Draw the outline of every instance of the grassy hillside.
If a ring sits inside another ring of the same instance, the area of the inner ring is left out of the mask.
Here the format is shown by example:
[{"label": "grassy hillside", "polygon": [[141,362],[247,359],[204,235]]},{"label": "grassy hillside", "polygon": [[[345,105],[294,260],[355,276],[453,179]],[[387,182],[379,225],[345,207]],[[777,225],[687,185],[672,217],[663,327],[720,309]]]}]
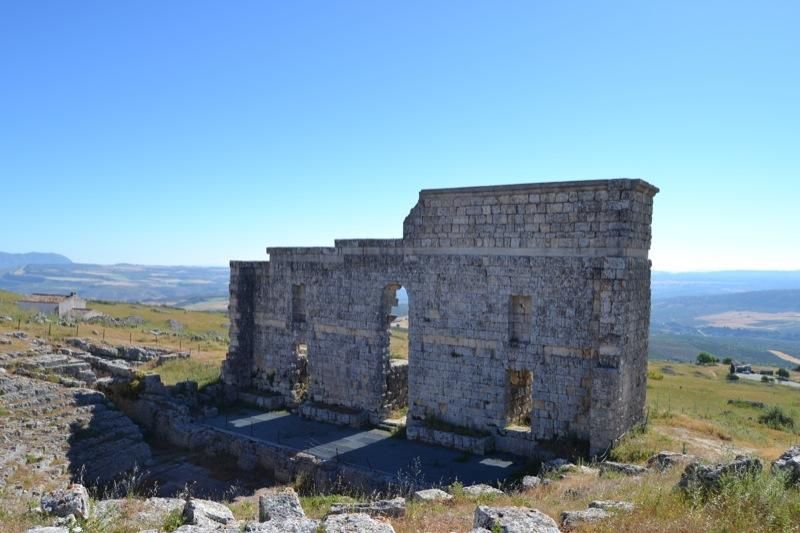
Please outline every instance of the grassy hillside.
[{"label": "grassy hillside", "polygon": [[225,267],[154,266],[125,264],[107,265],[81,264],[54,264],[44,265],[31,264],[0,275],[0,288],[19,293],[43,292],[64,293],[75,291],[85,298],[118,301],[153,302],[179,306],[195,304],[212,299],[228,297],[229,268]]},{"label": "grassy hillside", "polygon": [[800,354],[800,342],[754,337],[747,337],[675,334],[671,333],[653,331],[650,335],[649,352],[650,359],[694,362],[698,353],[704,351],[714,354],[721,359],[727,357],[756,364],[775,365],[789,368],[795,366],[781,360],[770,353],[770,349],[782,351],[793,355]]},{"label": "grassy hillside", "polygon": [[[195,379],[201,384],[213,381],[219,376],[219,369],[228,347],[228,320],[226,314],[219,312],[191,311],[171,307],[150,305],[88,301],[87,306],[132,325],[113,325],[109,323],[81,323],[75,326],[64,326],[57,323],[37,323],[29,320],[34,313],[21,311],[14,303],[21,297],[17,294],[0,290],[0,316],[12,317],[12,322],[0,322],[0,331],[16,330],[19,323],[19,329],[31,335],[49,339],[56,344],[69,336],[79,336],[112,344],[129,344],[150,345],[191,352],[191,359],[170,362],[158,367],[144,367],[148,371],[161,374],[165,382],[172,383],[186,379]],[[7,350],[23,350],[27,348],[27,342],[15,341]]]}]

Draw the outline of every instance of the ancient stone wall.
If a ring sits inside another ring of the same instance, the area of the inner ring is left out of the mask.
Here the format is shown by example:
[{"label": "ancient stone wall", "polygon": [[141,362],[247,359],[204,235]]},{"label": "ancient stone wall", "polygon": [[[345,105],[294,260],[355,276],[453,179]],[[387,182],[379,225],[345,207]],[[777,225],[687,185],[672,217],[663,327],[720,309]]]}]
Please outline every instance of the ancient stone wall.
[{"label": "ancient stone wall", "polygon": [[[496,435],[495,446],[518,453],[544,441],[567,437],[587,440],[597,453],[643,418],[649,309],[650,264],[648,256],[654,187],[637,179],[596,181],[421,191],[419,201],[405,220],[403,240],[338,240],[332,248],[269,248],[270,262],[231,264],[231,350],[223,372],[226,383],[282,395],[290,406],[303,402],[316,406],[306,413],[329,409],[363,414],[374,424],[386,416],[391,392],[387,389],[389,316],[395,290],[402,285],[409,293],[408,426],[448,426],[453,433]],[[528,419],[531,429],[523,435],[506,429]],[[307,355],[307,367],[298,361],[299,346]]]}]

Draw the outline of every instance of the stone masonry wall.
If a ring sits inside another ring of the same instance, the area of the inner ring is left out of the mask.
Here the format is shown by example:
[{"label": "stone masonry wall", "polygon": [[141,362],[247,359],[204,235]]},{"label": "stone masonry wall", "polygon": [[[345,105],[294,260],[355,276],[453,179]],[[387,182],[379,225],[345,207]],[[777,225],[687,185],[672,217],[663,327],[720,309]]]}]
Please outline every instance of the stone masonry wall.
[{"label": "stone masonry wall", "polygon": [[[608,180],[423,191],[404,224],[404,239],[376,240],[338,240],[331,248],[269,248],[270,262],[231,264],[231,349],[223,371],[226,383],[281,394],[290,406],[304,401],[319,407],[364,414],[375,424],[387,414],[393,392],[388,389],[388,319],[393,291],[401,284],[409,293],[408,426],[422,428],[440,421],[496,437],[496,447],[516,452],[534,449],[528,444],[571,436],[589,441],[592,452],[599,452],[643,418],[646,371],[650,267],[648,255],[654,186],[638,180]],[[530,377],[530,402],[516,400],[511,410],[508,401],[518,392],[508,378],[515,373]],[[297,344],[307,345],[307,393],[298,396]],[[526,418],[530,418],[530,433],[519,441],[510,437],[505,428]]]}]

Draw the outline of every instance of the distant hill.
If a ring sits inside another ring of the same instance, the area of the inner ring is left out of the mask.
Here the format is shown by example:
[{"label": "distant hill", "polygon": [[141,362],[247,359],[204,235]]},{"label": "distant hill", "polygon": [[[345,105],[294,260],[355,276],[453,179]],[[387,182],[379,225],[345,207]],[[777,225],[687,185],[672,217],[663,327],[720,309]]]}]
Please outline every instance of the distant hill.
[{"label": "distant hill", "polygon": [[3,272],[34,264],[69,264],[73,263],[70,259],[62,255],[53,253],[41,253],[37,252],[23,253],[14,253],[0,252],[0,272]]},{"label": "distant hill", "polygon": [[651,284],[653,300],[657,300],[682,296],[692,296],[711,295],[770,290],[800,289],[800,271],[735,271],[674,273],[653,271]]},{"label": "distant hill", "polygon": [[127,264],[105,265],[66,263],[62,264],[31,264],[0,274],[0,288],[17,293],[47,292],[60,293],[75,291],[84,297],[97,300],[132,302],[148,302],[181,306],[196,305],[211,300],[228,299],[229,268],[224,267],[147,266]]},{"label": "distant hill", "polygon": [[800,289],[773,290],[696,296],[683,296],[658,300],[654,298],[651,309],[650,357],[691,360],[701,351],[707,351],[723,357],[730,357],[756,363],[792,366],[781,361],[768,350],[778,350],[796,357],[800,355]]}]

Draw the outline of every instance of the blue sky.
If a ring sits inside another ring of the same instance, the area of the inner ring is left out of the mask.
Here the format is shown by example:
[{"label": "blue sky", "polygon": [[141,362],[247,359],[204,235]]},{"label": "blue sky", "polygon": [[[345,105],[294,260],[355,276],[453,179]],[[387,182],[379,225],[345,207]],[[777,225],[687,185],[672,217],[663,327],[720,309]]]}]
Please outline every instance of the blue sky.
[{"label": "blue sky", "polygon": [[400,237],[404,218],[422,188],[578,179],[640,177],[657,185],[652,260],[659,270],[800,269],[800,43],[798,2],[672,1],[598,2],[226,1],[5,1],[0,4],[0,251],[55,251],[81,262],[222,265],[230,259],[263,259],[266,245],[331,245],[335,237]]}]

